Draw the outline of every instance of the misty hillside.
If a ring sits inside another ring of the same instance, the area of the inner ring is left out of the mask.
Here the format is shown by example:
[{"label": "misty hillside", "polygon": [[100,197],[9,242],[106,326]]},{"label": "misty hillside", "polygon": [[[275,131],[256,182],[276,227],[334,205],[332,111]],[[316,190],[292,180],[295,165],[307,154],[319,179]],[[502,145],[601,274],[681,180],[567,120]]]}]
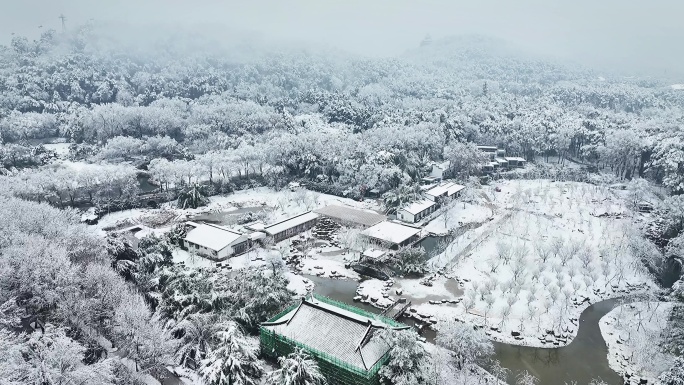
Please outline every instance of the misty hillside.
[{"label": "misty hillside", "polygon": [[36,41],[16,34],[0,54],[0,384],[162,385],[394,385],[437,384],[596,385],[642,384],[681,385],[684,348],[684,88],[653,77],[630,77],[531,52],[505,40],[472,34],[426,39],[400,54],[366,56],[325,45],[269,40],[256,34],[221,31],[210,35],[187,29],[105,27],[95,23],[46,31]]}]

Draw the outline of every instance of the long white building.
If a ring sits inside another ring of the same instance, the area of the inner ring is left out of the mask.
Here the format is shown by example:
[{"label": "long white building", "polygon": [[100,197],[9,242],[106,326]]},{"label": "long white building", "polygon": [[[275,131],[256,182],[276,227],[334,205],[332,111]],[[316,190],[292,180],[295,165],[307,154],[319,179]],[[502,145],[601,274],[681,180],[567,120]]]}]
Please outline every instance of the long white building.
[{"label": "long white building", "polygon": [[200,224],[192,222],[186,222],[193,229],[189,230],[184,240],[185,247],[190,251],[207,257],[214,260],[223,260],[227,258],[241,254],[247,251],[249,247],[249,242],[247,236],[219,225],[207,224]]}]

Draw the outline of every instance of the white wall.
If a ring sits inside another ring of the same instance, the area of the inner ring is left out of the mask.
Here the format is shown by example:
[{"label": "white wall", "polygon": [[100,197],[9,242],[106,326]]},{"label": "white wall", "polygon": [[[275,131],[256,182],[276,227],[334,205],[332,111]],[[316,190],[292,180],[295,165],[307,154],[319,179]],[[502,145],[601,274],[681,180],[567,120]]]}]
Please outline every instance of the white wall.
[{"label": "white wall", "polygon": [[433,165],[432,170],[430,176],[437,178],[443,179],[443,176],[444,170],[439,167]]},{"label": "white wall", "polygon": [[414,215],[402,209],[399,209],[397,213],[397,218],[403,221],[411,223],[415,223],[415,219]]},{"label": "white wall", "polygon": [[193,252],[199,255],[207,256],[213,259],[224,259],[230,257],[233,252],[232,246],[228,246],[214,254],[213,250],[200,246],[197,249],[194,244],[184,241],[185,245],[189,252]]}]

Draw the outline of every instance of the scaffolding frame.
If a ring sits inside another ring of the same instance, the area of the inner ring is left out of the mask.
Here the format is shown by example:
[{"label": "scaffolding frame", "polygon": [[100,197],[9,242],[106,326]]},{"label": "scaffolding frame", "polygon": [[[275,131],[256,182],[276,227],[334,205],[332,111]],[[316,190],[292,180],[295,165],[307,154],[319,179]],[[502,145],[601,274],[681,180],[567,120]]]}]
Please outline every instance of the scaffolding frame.
[{"label": "scaffolding frame", "polygon": [[[330,384],[351,385],[380,385],[379,372],[382,366],[386,364],[389,359],[389,352],[386,352],[369,370],[363,370],[328,354],[317,350],[277,333],[262,326],[260,330],[260,346],[262,355],[276,358],[288,355],[298,349],[305,351],[317,361],[320,371],[328,380]],[[386,324],[393,327],[406,327],[400,323],[387,317],[369,312],[326,297],[314,294],[315,299],[322,302]],[[294,304],[267,321],[276,322],[300,305]]]}]

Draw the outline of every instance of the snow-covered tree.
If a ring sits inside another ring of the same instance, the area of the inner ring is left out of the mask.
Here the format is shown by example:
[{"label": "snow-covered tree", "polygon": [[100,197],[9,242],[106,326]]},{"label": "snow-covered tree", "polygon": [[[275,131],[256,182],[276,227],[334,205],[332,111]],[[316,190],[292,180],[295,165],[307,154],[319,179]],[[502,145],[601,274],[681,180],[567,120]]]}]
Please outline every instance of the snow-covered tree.
[{"label": "snow-covered tree", "polygon": [[517,375],[516,380],[516,385],[534,385],[538,384],[539,380],[534,376],[527,371],[525,370]]},{"label": "snow-covered tree", "polygon": [[388,363],[380,369],[380,375],[383,380],[392,385],[407,385],[424,383],[426,382],[429,369],[429,355],[425,349],[418,340],[418,336],[413,330],[401,330],[397,331],[388,329],[382,331],[378,337],[383,339],[390,346]]},{"label": "snow-covered tree", "polygon": [[195,209],[202,206],[206,205],[209,201],[206,197],[207,195],[202,186],[196,183],[191,186],[185,189],[179,194],[177,202],[178,207],[182,209],[191,208]]},{"label": "snow-covered tree", "polygon": [[436,340],[438,345],[443,347],[452,351],[455,362],[459,369],[464,369],[469,365],[481,363],[488,359],[494,352],[492,343],[481,330],[476,330],[471,326],[463,323],[450,321],[441,327]]},{"label": "snow-covered tree", "polygon": [[321,373],[315,360],[309,357],[310,356],[300,349],[299,349],[285,357],[279,357],[278,362],[281,368],[267,374],[266,384],[271,385],[323,385],[327,383],[326,379]]},{"label": "snow-covered tree", "polygon": [[444,148],[444,158],[450,162],[449,170],[449,174],[465,179],[467,177],[479,174],[483,166],[488,160],[487,154],[477,149],[476,145],[472,143],[453,142]]},{"label": "snow-covered tree", "polygon": [[178,333],[182,335],[176,354],[176,358],[180,365],[186,366],[198,370],[200,361],[204,360],[207,354],[213,347],[216,342],[219,332],[226,328],[226,324],[217,317],[210,314],[193,314],[179,323],[175,328]]},{"label": "snow-covered tree", "polygon": [[400,271],[404,275],[422,275],[426,273],[427,267],[425,252],[423,248],[410,247],[406,247],[397,251],[392,261],[394,267]]},{"label": "snow-covered tree", "polygon": [[204,381],[209,385],[257,385],[259,379],[263,374],[263,370],[257,359],[257,347],[251,341],[246,338],[244,334],[236,323],[228,323],[223,330],[217,333],[217,342],[215,348],[210,351],[202,362],[202,366],[199,371]]},{"label": "snow-covered tree", "polygon": [[8,331],[0,329],[0,351],[3,357],[0,361],[0,375],[5,384],[39,384],[58,385],[67,384],[102,385],[115,384],[110,360],[99,361],[89,365],[83,363],[86,347],[66,336],[65,331],[50,324],[46,324],[44,332],[35,332],[28,336],[24,335],[14,336]]},{"label": "snow-covered tree", "polygon": [[664,373],[659,377],[659,381],[664,385],[684,385],[684,358],[678,356],[675,360],[669,370]]}]

